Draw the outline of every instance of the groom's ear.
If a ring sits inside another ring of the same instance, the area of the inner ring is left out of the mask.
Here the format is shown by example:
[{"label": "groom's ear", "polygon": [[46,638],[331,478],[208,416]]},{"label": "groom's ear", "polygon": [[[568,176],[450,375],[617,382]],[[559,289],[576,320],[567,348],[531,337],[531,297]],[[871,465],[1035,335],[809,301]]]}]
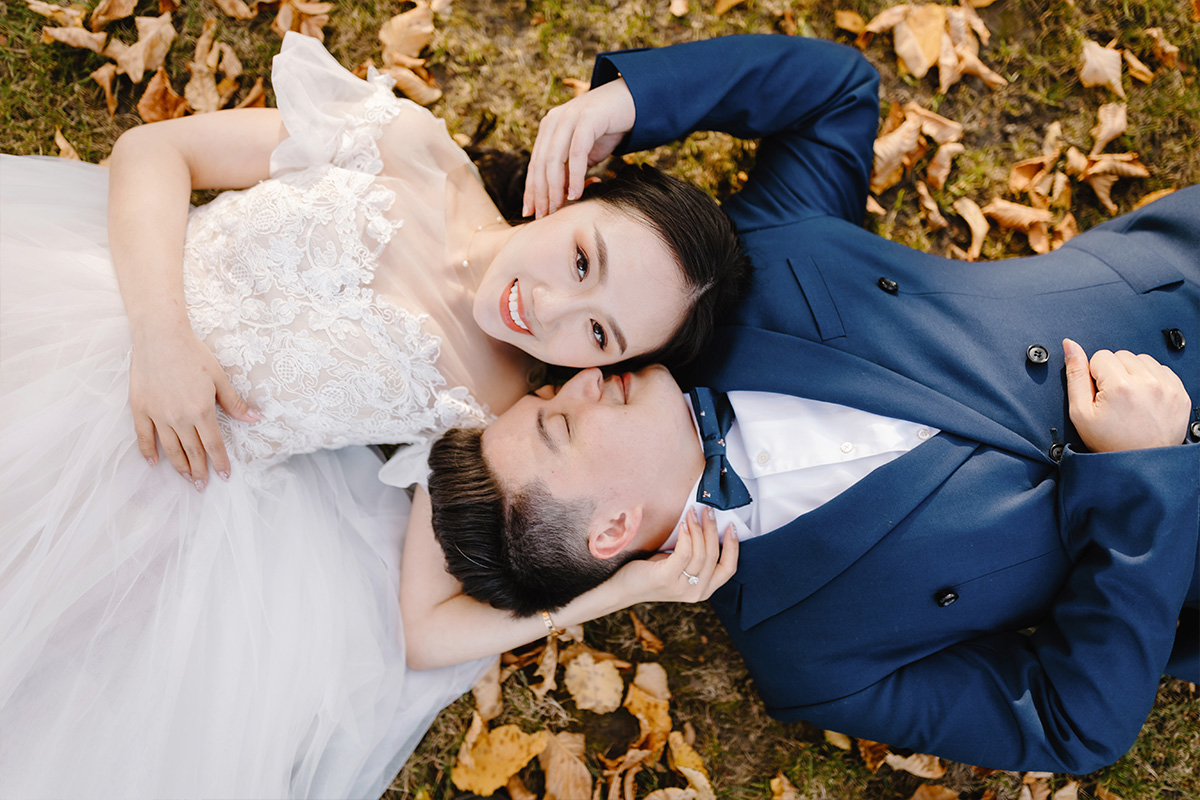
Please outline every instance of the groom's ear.
[{"label": "groom's ear", "polygon": [[588,535],[588,549],[593,556],[600,559],[609,559],[623,552],[635,538],[642,520],[642,507],[638,505],[632,509],[607,513],[599,511],[593,516]]}]

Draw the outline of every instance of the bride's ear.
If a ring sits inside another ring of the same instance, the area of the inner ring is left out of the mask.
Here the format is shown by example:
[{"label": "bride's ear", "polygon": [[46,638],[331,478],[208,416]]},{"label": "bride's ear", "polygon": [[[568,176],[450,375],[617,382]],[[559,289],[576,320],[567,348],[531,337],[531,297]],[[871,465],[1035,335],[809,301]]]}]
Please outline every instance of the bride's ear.
[{"label": "bride's ear", "polygon": [[593,518],[588,537],[589,552],[595,557],[601,559],[609,559],[623,552],[635,538],[642,520],[642,507],[639,505],[632,509],[608,515],[598,514]]}]

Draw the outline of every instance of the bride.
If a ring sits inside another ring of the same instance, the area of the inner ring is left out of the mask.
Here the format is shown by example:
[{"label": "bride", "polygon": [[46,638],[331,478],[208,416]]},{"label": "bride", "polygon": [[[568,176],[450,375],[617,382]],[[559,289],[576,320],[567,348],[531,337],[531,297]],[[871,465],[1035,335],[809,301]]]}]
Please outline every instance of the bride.
[{"label": "bride", "polygon": [[[109,170],[69,161],[4,157],[0,164],[0,779],[5,797],[378,797],[440,709],[472,685],[487,661],[423,671],[406,669],[399,602],[401,544],[410,508],[408,496],[378,481],[379,461],[366,442],[404,443],[389,470],[419,484],[429,440],[450,426],[481,424],[528,391],[538,362],[580,367],[693,355],[743,267],[731,228],[708,198],[654,173],[592,188],[594,196],[522,226],[505,224],[466,155],[427,111],[394,96],[386,79],[359,80],[341,68],[315,40],[289,33],[272,72],[279,109],[222,112],[136,128],[118,141]],[[191,189],[243,187],[187,213]],[[406,575],[443,566],[405,563]]]}]

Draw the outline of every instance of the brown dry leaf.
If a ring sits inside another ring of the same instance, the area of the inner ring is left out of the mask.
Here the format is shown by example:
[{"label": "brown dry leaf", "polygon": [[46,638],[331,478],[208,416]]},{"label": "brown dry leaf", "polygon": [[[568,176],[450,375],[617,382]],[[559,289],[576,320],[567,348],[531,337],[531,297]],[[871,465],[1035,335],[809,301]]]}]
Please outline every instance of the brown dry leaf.
[{"label": "brown dry leaf", "polygon": [[932,4],[910,7],[909,12],[893,29],[895,51],[902,63],[902,67],[917,78],[922,78],[933,65],[937,64],[941,48],[942,36],[946,22],[946,14],[943,6]]},{"label": "brown dry leaf", "polygon": [[904,111],[920,119],[922,133],[940,144],[960,141],[965,130],[961,124],[922,107],[915,102],[910,102],[904,105]]},{"label": "brown dry leaf", "polygon": [[950,243],[947,248],[946,258],[949,258],[966,261],[971,261],[973,260],[967,252],[955,244],[954,243]]},{"label": "brown dry leaf", "polygon": [[1120,51],[1109,47],[1105,47],[1091,40],[1084,41],[1082,57],[1079,68],[1079,77],[1083,86],[1088,87],[1104,86],[1110,89],[1120,97],[1126,98],[1122,85],[1122,59]]},{"label": "brown dry leaf", "polygon": [[542,679],[539,683],[530,685],[530,689],[540,698],[544,698],[549,692],[557,688],[556,677],[558,665],[558,647],[557,640],[553,637],[547,637],[538,661],[538,667],[535,671],[534,676]]},{"label": "brown dry leaf", "polygon": [[110,22],[131,16],[135,10],[136,0],[100,0],[89,18],[89,28],[93,31],[100,31]]},{"label": "brown dry leaf", "polygon": [[886,8],[870,20],[865,27],[865,33],[881,33],[892,29],[906,18],[912,7],[908,3]]},{"label": "brown dry leaf", "polygon": [[963,74],[953,40],[949,33],[943,31],[940,51],[938,57],[939,87],[937,92],[944,94],[956,83],[960,80]]},{"label": "brown dry leaf", "polygon": [[1057,208],[1066,208],[1070,206],[1071,196],[1071,189],[1069,180],[1064,172],[1059,171],[1055,171],[1051,177],[1052,183],[1050,194],[1050,206]]},{"label": "brown dry leaf", "polygon": [[482,730],[470,746],[468,763],[463,762],[461,750],[459,760],[451,770],[451,779],[455,786],[462,790],[488,796],[503,786],[533,758],[546,748],[549,735],[545,730],[526,735],[515,725],[504,725],[492,730]]},{"label": "brown dry leaf", "polygon": [[394,78],[397,87],[405,96],[421,105],[429,105],[441,98],[442,92],[440,88],[427,82],[411,69],[405,67],[392,65],[383,67],[380,72]]},{"label": "brown dry leaf", "polygon": [[590,710],[601,714],[613,712],[620,706],[623,687],[623,681],[613,661],[596,662],[590,653],[585,653],[573,659],[565,669],[564,684],[579,709]]},{"label": "brown dry leaf", "polygon": [[1131,77],[1145,84],[1149,84],[1154,79],[1154,71],[1140,60],[1129,50],[1123,50],[1122,54],[1130,73]]},{"label": "brown dry leaf", "polygon": [[1051,250],[1055,250],[1078,235],[1078,225],[1073,215],[1069,212],[1053,227],[1053,234],[1051,242]]},{"label": "brown dry leaf", "polygon": [[154,122],[185,116],[187,109],[186,100],[174,91],[164,67],[159,67],[149,82],[137,106],[138,113],[145,122]]},{"label": "brown dry leaf", "polygon": [[1079,178],[1088,166],[1088,158],[1073,146],[1067,149],[1065,170],[1068,175]]},{"label": "brown dry leaf", "polygon": [[1118,213],[1118,208],[1111,198],[1111,189],[1117,180],[1117,176],[1112,174],[1098,174],[1085,177],[1084,179],[1092,188],[1098,199],[1110,214],[1114,214]]},{"label": "brown dry leaf", "polygon": [[1057,156],[1044,155],[1018,161],[1011,167],[1008,185],[1010,193],[1018,194],[1028,192],[1046,176],[1057,160]]},{"label": "brown dry leaf", "polygon": [[885,216],[887,212],[879,203],[877,199],[872,195],[868,195],[865,208],[866,212],[878,216]]},{"label": "brown dry leaf", "polygon": [[1052,160],[1057,160],[1062,151],[1063,137],[1062,126],[1059,121],[1052,121],[1046,128],[1042,148],[1043,155],[1052,156]]},{"label": "brown dry leaf", "polygon": [[105,96],[106,104],[110,117],[115,114],[117,103],[117,99],[112,87],[113,80],[117,74],[117,70],[116,65],[110,62],[99,68],[91,73],[90,77],[98,83],[103,91]]},{"label": "brown dry leaf", "polygon": [[242,101],[237,104],[234,108],[261,108],[265,107],[265,92],[263,84],[263,80],[260,76]]},{"label": "brown dry leaf", "polygon": [[953,47],[962,47],[973,54],[978,54],[979,44],[972,30],[972,26],[968,22],[965,9],[949,7],[946,9],[948,33]]},{"label": "brown dry leaf", "polygon": [[[518,773],[510,778],[505,786],[511,800],[539,800],[538,795],[527,788]],[[416,800],[431,800],[427,792],[423,799],[419,793]]]},{"label": "brown dry leaf", "polygon": [[233,18],[241,20],[246,20],[253,19],[257,13],[257,7],[253,10],[242,0],[215,0],[218,7],[227,15]]},{"label": "brown dry leaf", "polygon": [[897,102],[889,103],[888,113],[877,134],[877,138],[882,137],[889,133],[893,132],[903,124],[907,115],[902,105]]},{"label": "brown dry leaf", "polygon": [[84,18],[87,10],[79,6],[65,7],[37,0],[26,0],[28,10],[50,19],[61,26],[68,27],[82,27]]},{"label": "brown dry leaf", "polygon": [[664,642],[651,631],[632,610],[629,612],[633,625],[635,634],[641,647],[646,650],[653,653],[660,653],[664,648]]},{"label": "brown dry leaf", "polygon": [[472,720],[461,744],[457,756],[457,763],[470,767],[474,767],[474,762],[472,754],[476,742],[485,729],[485,725],[477,713],[473,713]]},{"label": "brown dry leaf", "polygon": [[583,733],[560,732],[548,738],[546,747],[538,757],[540,765],[545,775],[545,791],[544,800],[574,800],[591,797],[592,789],[592,779],[584,760],[585,756],[585,738]]},{"label": "brown dry leaf", "polygon": [[638,664],[633,681],[633,684],[649,695],[665,702],[670,700],[671,696],[668,684],[668,678],[665,670],[660,663],[649,662]]},{"label": "brown dry leaf", "polygon": [[874,168],[871,179],[870,191],[875,194],[879,194],[899,182],[903,176],[905,159],[920,147],[919,142],[922,121],[916,118],[907,118],[901,126],[892,132],[877,138],[874,143]]},{"label": "brown dry leaf", "polygon": [[916,186],[921,208],[928,227],[931,231],[937,231],[947,227],[948,223],[942,214],[936,202],[932,197],[926,184],[921,181],[917,181]]},{"label": "brown dry leaf", "polygon": [[651,695],[635,684],[631,684],[623,705],[626,709],[638,719],[640,727],[640,734],[635,746],[639,749],[648,750],[655,754],[659,753],[667,741],[672,725],[670,717],[668,701]]},{"label": "brown dry leaf", "polygon": [[656,790],[645,796],[644,800],[697,800],[696,793],[691,789],[684,789],[676,787],[669,787]]},{"label": "brown dry leaf", "polygon": [[1161,27],[1153,27],[1144,30],[1145,35],[1152,40],[1154,54],[1157,60],[1169,69],[1176,68],[1178,61],[1179,48],[1167,40]]},{"label": "brown dry leaf", "polygon": [[972,235],[972,241],[966,253],[966,260],[973,261],[980,256],[984,239],[990,227],[982,211],[976,202],[968,198],[964,197],[959,199],[954,203],[953,208],[967,223]]},{"label": "brown dry leaf", "polygon": [[169,12],[157,17],[135,17],[139,39],[133,46],[127,46],[113,39],[103,53],[117,62],[118,74],[127,74],[133,83],[140,83],[144,76],[145,72],[157,70],[163,65],[171,44],[176,35]]},{"label": "brown dry leaf", "polygon": [[695,770],[687,767],[681,767],[677,770],[688,782],[688,789],[694,792],[696,800],[716,800],[716,796],[708,777],[704,772]]},{"label": "brown dry leaf", "polygon": [[790,781],[781,770],[775,777],[770,780],[771,800],[800,800],[800,795],[798,790]]},{"label": "brown dry leaf", "polygon": [[965,152],[965,146],[958,142],[950,142],[939,147],[926,171],[926,179],[933,188],[940,191],[947,181],[954,157]]},{"label": "brown dry leaf", "polygon": [[1115,138],[1125,132],[1128,126],[1127,121],[1127,107],[1125,102],[1102,104],[1098,111],[1098,124],[1090,130],[1090,135],[1095,139],[1090,155],[1094,156],[1099,153]]},{"label": "brown dry leaf", "polygon": [[383,46],[383,60],[385,64],[409,67],[419,66],[425,63],[423,59],[418,58],[421,52],[430,42],[434,32],[433,13],[428,3],[419,1],[415,7],[390,19],[381,26],[379,33],[379,39]]},{"label": "brown dry leaf", "polygon": [[845,30],[855,34],[861,34],[865,32],[866,28],[866,24],[861,15],[853,10],[836,9],[835,12],[835,24],[837,28]]},{"label": "brown dry leaf", "polygon": [[940,778],[946,773],[946,768],[936,756],[924,754],[914,754],[907,757],[903,757],[890,753],[885,757],[885,762],[895,770],[902,770],[923,778],[932,779]]},{"label": "brown dry leaf", "polygon": [[918,787],[909,800],[958,800],[959,793],[944,786],[925,784]]},{"label": "brown dry leaf", "polygon": [[689,11],[689,0],[671,0],[670,7],[670,13],[676,17],[681,17],[686,15]]},{"label": "brown dry leaf", "polygon": [[716,16],[721,16],[734,7],[745,1],[743,0],[717,0],[713,10]]},{"label": "brown dry leaf", "polygon": [[978,38],[983,45],[987,45],[990,40],[990,32],[983,20],[975,10],[975,8],[986,7],[978,2],[969,2],[966,0],[960,0],[960,6],[963,10],[966,23]]},{"label": "brown dry leaf", "polygon": [[1147,167],[1141,163],[1136,153],[1123,153],[1119,154],[1104,154],[1088,158],[1089,164],[1081,176],[1085,180],[1094,175],[1109,174],[1119,177],[1148,177],[1150,173]]},{"label": "brown dry leaf", "polygon": [[1095,790],[1097,800],[1125,800],[1124,798],[1102,786],[1097,786]]},{"label": "brown dry leaf", "polygon": [[955,51],[959,58],[959,68],[962,73],[980,77],[989,88],[999,88],[1007,85],[1008,81],[1000,75],[989,68],[979,59],[977,55],[962,47],[956,47]]},{"label": "brown dry leaf", "polygon": [[102,53],[105,47],[105,43],[108,37],[106,33],[101,32],[93,33],[79,27],[42,27],[42,44],[48,44],[56,41],[74,47],[91,50],[98,53]]},{"label": "brown dry leaf", "polygon": [[889,751],[889,745],[883,743],[862,739],[855,739],[859,752],[864,761],[864,763],[871,772],[877,772],[878,768],[884,763],[885,758]]},{"label": "brown dry leaf", "polygon": [[282,38],[290,29],[324,42],[323,28],[328,23],[329,13],[333,8],[333,3],[325,2],[304,2],[300,0],[281,0],[276,17],[270,27]]},{"label": "brown dry leaf", "polygon": [[578,97],[588,92],[590,85],[588,81],[574,78],[564,78],[560,81],[572,91],[572,97]]},{"label": "brown dry leaf", "polygon": [[56,126],[54,139],[56,144],[59,149],[58,157],[70,160],[82,160],[76,149],[68,141],[63,134],[60,127]]},{"label": "brown dry leaf", "polygon": [[1049,223],[1045,222],[1036,222],[1032,224],[1027,232],[1027,238],[1031,249],[1038,254],[1043,254],[1048,253],[1051,249],[1051,241],[1049,227]]},{"label": "brown dry leaf", "polygon": [[631,663],[623,660],[610,653],[593,648],[583,643],[580,637],[561,651],[559,661],[564,667],[569,666],[572,661],[584,654],[589,654],[596,663],[607,661],[613,662],[614,666],[619,669],[627,669],[631,667]]},{"label": "brown dry leaf", "polygon": [[1149,193],[1141,198],[1134,204],[1133,209],[1135,210],[1170,194],[1177,190],[1174,188],[1166,188]]},{"label": "brown dry leaf", "polygon": [[[644,764],[657,760],[658,753],[647,750],[631,748],[618,760],[610,760],[601,755],[600,760],[607,766],[602,775],[609,780],[608,799],[615,800],[620,797],[620,788],[622,776],[632,771],[635,775]],[[694,793],[688,795],[690,800],[695,800]],[[598,784],[597,793],[601,790]]]},{"label": "brown dry leaf", "polygon": [[842,733],[829,730],[824,730],[824,740],[829,744],[839,749],[849,751],[853,746],[850,737]]},{"label": "brown dry leaf", "polygon": [[1079,782],[1075,780],[1071,780],[1054,792],[1051,800],[1077,800],[1079,787]]},{"label": "brown dry leaf", "polygon": [[1034,223],[1047,223],[1052,220],[1052,215],[1048,210],[1034,208],[994,197],[988,204],[981,209],[984,214],[994,220],[1000,227],[1024,231],[1028,231]]},{"label": "brown dry leaf", "polygon": [[502,687],[500,681],[500,667],[498,656],[493,662],[487,673],[478,681],[472,689],[477,711],[483,721],[488,722],[497,717],[503,709]]}]

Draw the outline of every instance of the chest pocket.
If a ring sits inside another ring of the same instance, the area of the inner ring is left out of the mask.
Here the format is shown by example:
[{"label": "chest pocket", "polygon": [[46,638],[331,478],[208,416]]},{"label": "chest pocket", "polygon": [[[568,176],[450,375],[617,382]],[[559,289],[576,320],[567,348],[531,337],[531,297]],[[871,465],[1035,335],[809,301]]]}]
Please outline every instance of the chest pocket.
[{"label": "chest pocket", "polygon": [[1103,262],[1123,279],[1135,292],[1142,294],[1176,285],[1183,281],[1183,276],[1174,266],[1152,249],[1143,244],[1138,236],[1131,234],[1119,234],[1107,231],[1094,231],[1069,243],[1068,246],[1086,252]]},{"label": "chest pocket", "polygon": [[846,336],[842,320],[821,272],[813,260],[809,257],[789,258],[788,263],[797,281],[816,324],[820,338],[825,342]]}]

